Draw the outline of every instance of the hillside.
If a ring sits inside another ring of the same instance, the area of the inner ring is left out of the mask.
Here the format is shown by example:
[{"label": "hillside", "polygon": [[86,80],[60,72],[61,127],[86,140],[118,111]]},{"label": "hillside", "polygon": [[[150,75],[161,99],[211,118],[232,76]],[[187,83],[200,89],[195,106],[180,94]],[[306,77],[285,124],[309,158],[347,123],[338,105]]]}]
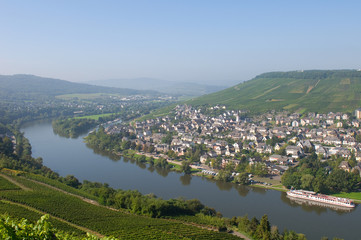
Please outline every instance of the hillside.
[{"label": "hillside", "polygon": [[151,90],[160,92],[168,94],[186,96],[198,96],[215,92],[226,88],[226,86],[218,86],[201,84],[197,83],[183,82],[176,82],[157,79],[147,78],[137,78],[133,79],[113,79],[94,81],[88,83],[102,86],[124,88],[128,88],[140,90]]},{"label": "hillside", "polygon": [[299,72],[295,71],[289,72],[274,72],[261,74],[250,80],[227,89],[211,94],[202,96],[191,100],[186,103],[196,105],[213,105],[220,104],[232,109],[243,109],[255,113],[273,110],[285,110],[303,112],[307,111],[318,112],[338,112],[336,111],[351,112],[361,106],[361,71],[351,70],[311,70]]},{"label": "hillside", "polygon": [[24,75],[20,74],[18,75],[0,75],[0,98],[3,99],[17,98],[26,99],[33,99],[34,97],[45,96],[54,96],[66,94],[73,94],[78,93],[86,94],[93,93],[108,93],[124,95],[147,94],[157,94],[153,91],[143,91],[131,89],[119,88],[103,87],[80,83],[75,83],[63,80],[49,78],[45,78],[37,76],[31,75]]},{"label": "hillside", "polygon": [[[44,214],[49,214],[51,223],[58,229],[68,232],[72,232],[78,236],[84,236],[85,232],[89,232],[99,237],[108,236],[113,236],[120,239],[239,239],[238,237],[230,234],[214,231],[213,227],[184,222],[179,220],[170,220],[157,218],[153,218],[132,214],[122,209],[107,208],[90,199],[84,198],[84,193],[79,190],[73,189],[71,193],[64,190],[70,187],[57,183],[57,187],[24,177],[22,177],[0,173],[0,213],[6,213],[12,217],[19,218],[27,218],[34,221]],[[55,182],[39,176],[33,176],[47,181]]]}]

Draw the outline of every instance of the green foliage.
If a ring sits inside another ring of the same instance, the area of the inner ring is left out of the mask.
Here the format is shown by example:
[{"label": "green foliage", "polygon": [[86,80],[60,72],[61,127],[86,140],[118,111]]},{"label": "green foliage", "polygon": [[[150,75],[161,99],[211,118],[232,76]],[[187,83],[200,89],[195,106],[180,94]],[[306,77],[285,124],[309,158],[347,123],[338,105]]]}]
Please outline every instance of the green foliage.
[{"label": "green foliage", "polygon": [[13,144],[11,140],[7,137],[6,136],[3,138],[0,137],[0,153],[2,153],[9,156],[10,155],[13,153]]},{"label": "green foliage", "polygon": [[244,172],[240,173],[236,176],[235,175],[234,182],[237,183],[245,185],[249,183],[249,179],[248,174],[249,173]]},{"label": "green foliage", "polygon": [[341,70],[339,71],[315,71],[293,72],[279,72],[262,74],[249,81],[244,82],[230,88],[211,94],[205,95],[186,102],[192,105],[208,105],[213,106],[219,104],[224,105],[231,109],[246,109],[253,113],[257,113],[272,110],[283,110],[296,111],[301,108],[305,111],[316,112],[352,112],[361,105],[361,98],[359,93],[361,90],[361,73],[353,70]]},{"label": "green foliage", "polygon": [[20,239],[59,239],[55,235],[55,229],[53,229],[51,225],[47,220],[50,216],[43,216],[35,225],[31,224],[27,220],[23,220],[19,222],[12,221],[7,217],[2,217],[0,220],[0,233],[1,239],[15,239],[13,240]]},{"label": "green foliage", "polygon": [[183,172],[187,174],[190,174],[191,172],[191,170],[190,163],[186,161],[182,161],[181,170]]},{"label": "green foliage", "polygon": [[93,119],[83,118],[81,119],[72,119],[56,120],[52,122],[53,131],[61,136],[75,138],[79,136],[81,134],[86,132],[93,127],[97,126],[97,121]]},{"label": "green foliage", "polygon": [[[29,222],[26,218],[19,221],[10,218],[6,216],[0,216],[0,233],[1,239],[5,239],[20,240],[24,239],[31,240],[45,239],[50,240],[66,239],[69,240],[95,240],[100,239],[94,236],[89,234],[85,237],[81,237],[75,236],[66,232],[60,231],[52,226],[52,225],[49,221],[49,215],[44,215],[34,224]],[[110,237],[112,238],[105,237],[101,240],[116,240],[116,238]]]},{"label": "green foliage", "polygon": [[[340,159],[335,162],[329,161],[329,163],[321,163],[313,153],[310,156],[301,160],[300,161],[297,167],[290,168],[281,176],[282,184],[288,188],[294,187],[296,189],[302,189],[309,190],[317,192],[326,193],[332,193],[347,192],[356,191],[358,188],[361,180],[358,173],[344,171],[338,168],[338,163],[344,159]],[[331,164],[333,168],[329,173],[325,168]]]},{"label": "green foliage", "polygon": [[154,164],[155,167],[165,168],[169,168],[169,167],[168,163],[166,159],[159,157],[161,158],[155,159]]},{"label": "green foliage", "polygon": [[289,231],[285,230],[284,233],[279,233],[278,228],[274,226],[271,228],[267,215],[264,215],[259,222],[255,217],[249,220],[247,216],[235,218],[231,219],[231,224],[235,225],[242,231],[249,235],[254,239],[261,240],[278,240],[282,239],[303,240],[307,238],[302,234],[298,234],[293,231]]},{"label": "green foliage", "polygon": [[162,143],[171,144],[173,138],[173,134],[170,132],[168,132],[167,135],[162,138]]}]

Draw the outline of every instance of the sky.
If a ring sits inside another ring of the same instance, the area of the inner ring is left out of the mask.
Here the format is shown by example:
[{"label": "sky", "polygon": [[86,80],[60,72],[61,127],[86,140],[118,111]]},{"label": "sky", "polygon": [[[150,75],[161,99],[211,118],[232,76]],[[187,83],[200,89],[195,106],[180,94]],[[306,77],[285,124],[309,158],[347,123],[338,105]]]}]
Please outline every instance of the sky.
[{"label": "sky", "polygon": [[147,77],[173,81],[197,82],[220,85],[248,80],[263,72],[317,69],[361,69],[361,0],[305,0],[301,1],[281,0],[126,0],[75,0],[50,1],[46,0],[0,0],[0,74],[30,74],[80,82],[106,79]]}]

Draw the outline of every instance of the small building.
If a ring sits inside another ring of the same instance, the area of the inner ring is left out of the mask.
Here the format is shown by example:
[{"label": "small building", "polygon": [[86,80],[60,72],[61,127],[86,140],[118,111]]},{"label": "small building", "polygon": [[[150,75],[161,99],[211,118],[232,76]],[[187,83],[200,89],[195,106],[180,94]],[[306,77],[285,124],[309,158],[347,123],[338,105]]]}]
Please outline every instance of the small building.
[{"label": "small building", "polygon": [[339,166],[339,168],[345,171],[350,172],[351,171],[351,167],[349,163],[346,161],[342,161]]}]

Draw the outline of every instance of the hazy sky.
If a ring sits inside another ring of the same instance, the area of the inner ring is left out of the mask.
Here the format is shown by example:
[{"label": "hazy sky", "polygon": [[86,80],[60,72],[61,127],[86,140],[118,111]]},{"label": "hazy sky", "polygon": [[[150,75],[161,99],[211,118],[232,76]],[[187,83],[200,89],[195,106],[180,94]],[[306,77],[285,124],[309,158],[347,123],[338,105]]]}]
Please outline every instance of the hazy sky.
[{"label": "hazy sky", "polygon": [[226,81],[240,81],[247,80],[262,72],[310,69],[361,69],[361,0],[336,0],[304,0],[300,1],[286,0],[281,1],[273,0],[203,0],[146,0],[142,1],[134,0],[125,1],[117,0],[67,0],[56,1],[42,0],[0,0],[0,74],[11,74],[24,73],[75,81],[85,81],[114,78],[128,78],[147,77],[178,81],[199,81],[212,83]]}]

